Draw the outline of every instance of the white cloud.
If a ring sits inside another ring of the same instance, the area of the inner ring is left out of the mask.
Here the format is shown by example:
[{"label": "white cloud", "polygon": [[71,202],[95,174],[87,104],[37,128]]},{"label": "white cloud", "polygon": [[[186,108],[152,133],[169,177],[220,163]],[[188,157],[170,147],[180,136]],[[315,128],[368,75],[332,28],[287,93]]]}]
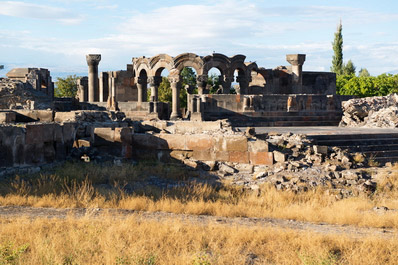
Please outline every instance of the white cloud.
[{"label": "white cloud", "polygon": [[[309,7],[283,7],[263,8],[243,0],[235,0],[195,5],[185,5],[162,7],[144,12],[135,12],[127,19],[118,24],[114,31],[92,39],[77,40],[67,36],[63,39],[35,37],[36,35],[25,32],[19,36],[0,33],[0,38],[4,39],[3,43],[11,43],[21,49],[51,54],[54,58],[69,57],[71,62],[82,64],[82,68],[86,68],[84,55],[90,53],[102,53],[103,59],[100,66],[113,67],[130,63],[132,57],[145,55],[150,56],[160,53],[167,53],[173,56],[183,52],[193,52],[203,56],[215,51],[231,56],[238,53],[247,55],[249,60],[257,61],[259,66],[274,67],[281,64],[286,64],[285,53],[307,53],[307,59],[304,70],[328,70],[332,54],[331,43],[335,26],[340,16],[345,16],[356,23],[370,23],[369,17],[379,16],[382,20],[397,19],[393,14],[384,16],[357,8],[313,6]],[[398,48],[396,43],[387,43],[382,47],[371,40],[367,43],[345,43],[345,58],[352,59],[358,67],[366,67],[374,74],[391,69],[398,69],[398,63],[392,59],[398,57]],[[69,16],[68,10],[57,8],[50,12],[47,7],[19,2],[0,2],[0,4],[8,3],[8,9],[0,9],[0,14],[51,19],[61,21],[68,18],[79,19],[75,14]],[[324,32],[326,28],[330,30],[330,36],[323,39],[319,36]],[[118,7],[103,1],[97,8],[109,5]],[[32,15],[31,10],[38,7],[44,12],[35,11]],[[382,63],[386,68],[379,67]],[[22,7],[16,9],[16,4]]]},{"label": "white cloud", "polygon": [[65,24],[77,24],[82,21],[83,17],[69,10],[62,8],[55,7],[28,3],[16,1],[0,1],[0,5],[1,7],[0,11],[0,15],[10,16],[23,18],[46,19],[51,20],[55,20]]}]

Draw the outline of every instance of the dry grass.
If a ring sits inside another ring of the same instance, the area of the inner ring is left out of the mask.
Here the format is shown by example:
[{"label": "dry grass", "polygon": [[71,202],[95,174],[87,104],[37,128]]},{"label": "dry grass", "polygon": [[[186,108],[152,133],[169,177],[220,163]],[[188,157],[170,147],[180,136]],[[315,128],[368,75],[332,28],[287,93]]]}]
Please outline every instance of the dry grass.
[{"label": "dry grass", "polygon": [[[192,185],[164,191],[151,187],[145,187],[132,194],[126,194],[121,183],[137,180],[140,173],[143,173],[143,178],[153,173],[183,175],[184,171],[177,168],[167,169],[167,165],[152,166],[140,165],[126,169],[122,166],[118,172],[113,166],[100,168],[89,166],[79,170],[80,164],[59,169],[55,174],[38,176],[27,179],[17,177],[2,187],[3,192],[0,198],[0,205],[19,205],[41,207],[87,207],[118,208],[149,211],[163,211],[201,215],[261,217],[281,218],[315,222],[322,222],[363,226],[398,228],[398,214],[395,210],[381,214],[371,210],[376,206],[385,206],[391,209],[398,209],[398,173],[383,177],[376,192],[372,196],[363,195],[340,200],[320,189],[298,194],[286,191],[282,192],[266,185],[261,188],[261,193],[245,191],[236,187],[226,186],[217,188],[206,185]],[[99,184],[109,183],[112,179],[114,188],[104,190]]]},{"label": "dry grass", "polygon": [[38,219],[32,220],[21,218],[10,220],[0,218],[0,264],[155,264],[313,264],[395,264],[398,259],[398,241],[370,237],[358,240],[348,238],[340,235],[332,236],[261,227],[245,227],[214,225],[204,226],[184,223],[173,220],[161,222],[151,221],[142,222],[137,216],[122,220],[109,217],[101,219],[93,219],[87,218],[79,219],[69,218],[65,220],[49,219]]}]

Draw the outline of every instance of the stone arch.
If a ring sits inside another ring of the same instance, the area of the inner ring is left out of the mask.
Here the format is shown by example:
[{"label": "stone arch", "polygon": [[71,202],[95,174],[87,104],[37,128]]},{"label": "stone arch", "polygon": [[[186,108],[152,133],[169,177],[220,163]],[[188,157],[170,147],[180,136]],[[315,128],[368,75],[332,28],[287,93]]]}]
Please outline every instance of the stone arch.
[{"label": "stone arch", "polygon": [[240,71],[241,71],[239,75],[246,75],[247,73],[247,67],[245,63],[246,56],[242,55],[236,55],[230,58],[230,60],[231,62],[229,68],[229,74],[232,75],[234,74],[234,71],[238,69]]},{"label": "stone arch", "polygon": [[137,58],[133,58],[132,63],[133,61],[133,68],[137,78],[140,74],[142,70],[146,70],[145,71],[148,76],[150,72],[150,68],[149,59],[145,57],[141,57]]},{"label": "stone arch", "polygon": [[207,75],[209,70],[212,68],[217,68],[220,72],[222,75],[226,75],[228,71],[228,67],[230,63],[230,61],[228,57],[222,54],[214,53],[211,55],[209,55],[203,58],[204,65],[203,68],[203,75]]},{"label": "stone arch", "polygon": [[192,67],[196,72],[198,76],[203,74],[203,65],[204,65],[203,61],[201,57],[193,53],[184,53],[174,57],[174,64],[176,69],[180,71],[185,67]]},{"label": "stone arch", "polygon": [[236,82],[240,83],[239,84],[239,91],[235,91],[239,94],[247,94],[248,90],[248,86],[250,81],[250,77],[248,73],[247,66],[245,63],[246,56],[242,55],[236,55],[230,58],[231,62],[229,68],[229,76],[230,78],[234,78],[234,73],[236,69],[238,71],[238,75],[236,78]]},{"label": "stone arch", "polygon": [[169,55],[165,54],[158,54],[158,55],[151,57],[149,61],[149,65],[151,70],[151,75],[154,76],[161,76],[161,71],[162,73],[163,69],[167,69],[169,72],[175,67],[173,58]]}]

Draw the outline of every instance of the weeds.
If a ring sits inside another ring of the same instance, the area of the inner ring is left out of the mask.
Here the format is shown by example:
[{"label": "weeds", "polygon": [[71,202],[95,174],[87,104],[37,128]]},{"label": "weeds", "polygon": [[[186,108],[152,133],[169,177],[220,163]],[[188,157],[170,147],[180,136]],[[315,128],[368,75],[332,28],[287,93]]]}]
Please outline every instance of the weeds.
[{"label": "weeds", "polygon": [[22,254],[26,253],[28,249],[29,245],[28,244],[24,244],[19,246],[15,246],[15,244],[9,241],[8,241],[3,244],[0,244],[0,263],[1,265],[10,264],[17,264]]},{"label": "weeds", "polygon": [[[290,219],[315,222],[321,222],[376,227],[389,227],[398,228],[398,215],[393,211],[388,211],[380,215],[372,210],[375,206],[382,206],[391,209],[398,209],[398,173],[392,173],[381,177],[375,193],[370,196],[364,195],[342,199],[338,199],[332,194],[326,194],[322,187],[297,194],[289,191],[278,191],[273,186],[265,185],[260,187],[260,193],[248,191],[242,188],[225,184],[217,186],[188,182],[166,190],[153,186],[142,185],[140,181],[135,181],[139,173],[145,178],[168,167],[163,164],[124,165],[119,166],[121,175],[117,177],[111,177],[111,173],[115,176],[117,172],[110,172],[115,170],[113,165],[99,166],[100,170],[85,163],[76,164],[66,164],[63,168],[59,168],[49,174],[42,174],[30,177],[17,176],[1,186],[0,205],[17,205],[41,207],[60,207],[69,208],[74,207],[113,208],[152,211],[161,211],[202,215],[211,215],[231,217],[265,217]],[[171,172],[181,170],[180,174],[184,173],[180,167],[172,168]],[[132,169],[135,176],[130,176],[127,171]]]}]

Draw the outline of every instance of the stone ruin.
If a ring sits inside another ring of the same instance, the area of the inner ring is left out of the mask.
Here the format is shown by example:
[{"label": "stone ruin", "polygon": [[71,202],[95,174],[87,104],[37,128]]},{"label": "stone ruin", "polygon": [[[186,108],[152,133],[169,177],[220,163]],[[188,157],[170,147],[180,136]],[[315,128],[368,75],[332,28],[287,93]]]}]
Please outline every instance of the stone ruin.
[{"label": "stone ruin", "polygon": [[39,68],[15,68],[6,74],[7,78],[0,78],[0,109],[47,109],[53,107],[54,87],[50,73],[47,69]]},{"label": "stone ruin", "polygon": [[[206,56],[201,56],[191,53],[185,53],[174,57],[164,54],[157,55],[149,58],[145,57],[133,58],[131,64],[127,65],[127,70],[98,73],[98,65],[102,56],[98,54],[91,54],[86,57],[90,75],[79,80],[79,101],[114,110],[118,109],[133,119],[149,119],[153,118],[174,120],[182,118],[193,120],[215,120],[228,118],[234,125],[293,126],[324,125],[337,125],[341,117],[341,102],[352,97],[336,95],[336,77],[334,73],[324,72],[306,72],[302,69],[306,56],[302,54],[287,54],[286,59],[291,65],[287,67],[282,66],[274,69],[267,69],[260,67],[254,62],[246,62],[244,54],[231,57],[216,53]],[[161,73],[166,69],[170,73],[167,77],[170,82],[173,98],[171,106],[158,100],[158,89],[162,79]],[[196,72],[198,94],[192,94],[192,89],[181,87],[181,71],[186,67],[192,67]],[[209,71],[213,68],[218,69],[221,74],[218,78],[221,85],[216,94],[210,94],[207,85]],[[181,110],[179,95],[181,89],[187,89],[187,110]],[[234,82],[238,83],[233,95],[231,88]],[[147,103],[147,93],[150,93],[150,101]]]},{"label": "stone ruin", "polygon": [[[241,133],[235,126],[306,125],[337,125],[342,115],[341,102],[351,97],[336,95],[335,73],[302,71],[305,56],[301,54],[287,55],[286,59],[292,66],[272,69],[262,68],[251,62],[245,62],[245,56],[241,55],[230,57],[220,54],[214,54],[203,57],[188,53],[173,57],[163,54],[148,58],[144,57],[134,58],[125,71],[97,72],[102,55],[86,55],[90,75],[78,79],[78,102],[66,99],[53,99],[54,87],[48,70],[39,68],[14,69],[6,75],[10,78],[0,80],[0,91],[6,91],[8,103],[17,95],[14,91],[32,91],[47,98],[31,97],[36,104],[15,105],[6,104],[0,105],[0,163],[0,176],[20,170],[30,172],[52,163],[71,159],[102,162],[109,161],[128,161],[150,157],[165,162],[177,162],[186,167],[201,171],[205,176],[215,173],[219,178],[230,179],[232,183],[256,189],[260,183],[270,182],[279,189],[302,191],[315,186],[333,186],[338,196],[345,196],[349,193],[344,187],[356,185],[364,191],[374,191],[375,184],[368,174],[356,169],[362,162],[355,161],[353,155],[335,147],[322,146],[302,135],[267,134],[257,135],[253,128]],[[181,110],[178,95],[181,88],[180,73],[185,66],[196,69],[198,93],[193,95],[188,87],[188,109]],[[172,105],[158,101],[158,90],[161,79],[161,71],[168,69],[173,97]],[[210,94],[206,85],[208,73],[214,67],[220,70],[221,87],[216,94]],[[53,104],[40,106],[36,102],[45,102],[50,99]],[[145,101],[149,91],[151,96],[149,102]],[[60,102],[70,108],[59,108]],[[236,94],[231,93],[234,81]],[[9,91],[3,87],[15,87]]]}]

